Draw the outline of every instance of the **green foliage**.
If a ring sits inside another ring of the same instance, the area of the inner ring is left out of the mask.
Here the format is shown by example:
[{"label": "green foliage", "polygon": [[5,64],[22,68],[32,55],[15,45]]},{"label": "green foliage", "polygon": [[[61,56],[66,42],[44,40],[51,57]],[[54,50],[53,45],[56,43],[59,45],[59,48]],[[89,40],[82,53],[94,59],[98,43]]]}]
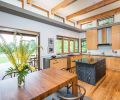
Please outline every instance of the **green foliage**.
[{"label": "green foliage", "polygon": [[1,42],[0,45],[0,51],[1,49],[3,53],[7,56],[8,60],[12,63],[13,67],[10,67],[7,72],[8,75],[9,73],[9,75],[13,73],[18,73],[18,78],[21,79],[21,78],[26,76],[28,74],[28,70],[29,71],[31,66],[29,66],[28,67],[27,62],[30,57],[35,51],[37,48],[37,46],[35,42],[33,41],[29,41],[23,40],[23,36],[21,34],[20,39],[19,43],[17,40],[16,34],[16,32],[13,38],[13,42],[9,44],[8,44],[6,40],[5,42],[5,39],[0,35]]}]

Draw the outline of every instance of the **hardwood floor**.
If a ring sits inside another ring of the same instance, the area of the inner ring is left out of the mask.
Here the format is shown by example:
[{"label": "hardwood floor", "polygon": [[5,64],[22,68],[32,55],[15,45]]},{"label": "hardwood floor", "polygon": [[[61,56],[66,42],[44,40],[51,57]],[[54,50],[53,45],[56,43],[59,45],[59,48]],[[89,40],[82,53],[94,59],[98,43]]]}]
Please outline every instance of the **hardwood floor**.
[{"label": "hardwood floor", "polygon": [[80,81],[78,81],[79,84],[85,87],[87,91],[86,96],[88,96],[92,98],[94,100],[120,100],[120,71],[107,70],[106,76],[98,82],[96,86],[90,85],[84,82]]}]

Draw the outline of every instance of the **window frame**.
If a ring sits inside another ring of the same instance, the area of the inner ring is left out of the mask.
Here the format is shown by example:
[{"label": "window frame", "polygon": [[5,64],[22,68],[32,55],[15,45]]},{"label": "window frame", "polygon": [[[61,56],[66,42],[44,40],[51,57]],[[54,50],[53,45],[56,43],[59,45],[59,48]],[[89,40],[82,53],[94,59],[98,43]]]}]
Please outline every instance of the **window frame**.
[{"label": "window frame", "polygon": [[[81,53],[87,53],[87,50],[86,51],[86,52],[82,52],[82,41],[85,40],[86,42],[87,43],[87,42],[86,38],[82,38],[81,41]],[[87,44],[86,46],[86,48],[87,48]]]},{"label": "window frame", "polygon": [[[57,52],[55,53],[59,55],[60,54],[66,54],[75,53],[79,53],[79,38],[75,38],[71,37],[61,36],[57,35],[57,39],[62,39],[62,53],[57,53]],[[64,52],[64,40],[68,40],[68,53]],[[70,41],[74,41],[74,52],[70,52]],[[75,52],[75,43],[76,39],[78,42],[78,52]]]},{"label": "window frame", "polygon": [[99,25],[99,21],[101,21],[111,18],[113,18],[113,22],[109,23],[110,24],[114,23],[114,15],[112,16],[110,16],[100,19],[97,20],[97,26],[99,26],[108,25],[105,23],[101,25]]},{"label": "window frame", "polygon": [[83,24],[84,25],[92,24],[92,21],[86,23],[84,23],[80,25],[80,28],[83,29],[88,29],[93,28],[93,26],[91,27],[83,28]]},{"label": "window frame", "polygon": [[[54,16],[59,18],[63,21],[58,21],[63,23],[65,22],[65,19],[62,17],[56,14],[54,14]],[[59,20],[55,20],[57,21]]]}]

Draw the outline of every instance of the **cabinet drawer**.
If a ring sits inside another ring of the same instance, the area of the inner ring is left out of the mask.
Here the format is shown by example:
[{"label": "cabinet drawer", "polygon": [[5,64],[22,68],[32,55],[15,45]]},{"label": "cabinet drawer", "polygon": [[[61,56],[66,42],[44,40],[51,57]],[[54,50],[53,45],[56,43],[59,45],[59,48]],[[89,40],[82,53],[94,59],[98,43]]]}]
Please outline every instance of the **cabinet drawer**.
[{"label": "cabinet drawer", "polygon": [[56,68],[59,69],[66,68],[67,66],[67,58],[59,58],[61,59],[56,59],[50,60],[50,67]]}]

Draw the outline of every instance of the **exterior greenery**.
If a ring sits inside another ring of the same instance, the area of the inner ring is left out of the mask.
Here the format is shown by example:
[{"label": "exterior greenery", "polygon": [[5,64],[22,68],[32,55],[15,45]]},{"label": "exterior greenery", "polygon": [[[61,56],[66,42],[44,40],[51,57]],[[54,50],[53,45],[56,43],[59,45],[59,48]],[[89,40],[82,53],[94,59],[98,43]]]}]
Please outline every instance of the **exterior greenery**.
[{"label": "exterior greenery", "polygon": [[56,47],[57,49],[57,53],[60,54],[62,53],[62,40],[61,39],[57,39]]},{"label": "exterior greenery", "polygon": [[81,50],[83,53],[87,52],[86,39],[81,39]]},{"label": "exterior greenery", "polygon": [[56,44],[56,48],[57,54],[68,53],[74,53],[77,52],[75,53],[79,52],[79,43],[78,39],[65,38],[61,37],[63,38],[58,38]]},{"label": "exterior greenery", "polygon": [[98,20],[98,24],[99,26],[104,25],[110,24],[114,22],[114,18],[113,17],[109,17],[107,18]]},{"label": "exterior greenery", "polygon": [[69,52],[68,49],[69,51],[68,46],[68,40],[64,40],[64,53],[69,53]]}]

